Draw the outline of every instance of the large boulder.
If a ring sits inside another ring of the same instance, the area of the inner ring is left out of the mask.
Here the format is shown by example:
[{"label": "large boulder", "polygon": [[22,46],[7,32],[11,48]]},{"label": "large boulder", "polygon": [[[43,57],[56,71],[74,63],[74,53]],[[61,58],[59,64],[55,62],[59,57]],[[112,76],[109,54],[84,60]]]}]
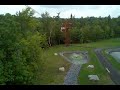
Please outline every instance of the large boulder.
[{"label": "large boulder", "polygon": [[88,65],[87,69],[88,68],[92,68],[93,70],[94,66],[95,65]]},{"label": "large boulder", "polygon": [[59,70],[60,71],[65,71],[65,68],[64,67],[60,67]]},{"label": "large boulder", "polygon": [[59,55],[56,53],[54,53],[54,55]]},{"label": "large boulder", "polygon": [[99,77],[96,75],[88,75],[89,80],[98,81],[99,81]]}]

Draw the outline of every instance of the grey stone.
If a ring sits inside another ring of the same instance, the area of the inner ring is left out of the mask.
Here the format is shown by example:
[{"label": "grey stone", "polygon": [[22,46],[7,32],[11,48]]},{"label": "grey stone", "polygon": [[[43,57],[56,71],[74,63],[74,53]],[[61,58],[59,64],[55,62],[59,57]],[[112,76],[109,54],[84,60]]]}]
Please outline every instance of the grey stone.
[{"label": "grey stone", "polygon": [[73,56],[77,58],[79,55],[75,53],[73,53]]},{"label": "grey stone", "polygon": [[65,71],[65,68],[64,67],[60,67],[59,70],[60,71]]},{"label": "grey stone", "polygon": [[94,68],[94,65],[88,65],[87,69],[88,68]]},{"label": "grey stone", "polygon": [[89,80],[99,81],[99,77],[96,75],[88,75]]},{"label": "grey stone", "polygon": [[59,55],[56,53],[54,53],[54,55]]}]

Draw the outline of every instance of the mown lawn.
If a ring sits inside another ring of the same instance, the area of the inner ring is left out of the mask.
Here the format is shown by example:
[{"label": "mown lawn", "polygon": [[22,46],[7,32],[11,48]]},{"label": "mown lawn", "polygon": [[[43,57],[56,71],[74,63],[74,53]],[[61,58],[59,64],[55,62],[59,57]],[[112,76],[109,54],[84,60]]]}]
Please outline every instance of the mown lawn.
[{"label": "mown lawn", "polygon": [[[99,85],[113,84],[113,83],[110,78],[107,72],[101,64],[95,54],[93,50],[93,49],[97,48],[101,48],[110,47],[120,46],[120,39],[118,38],[116,39],[103,40],[101,41],[92,43],[80,44],[73,44],[68,47],[66,47],[63,45],[59,45],[52,47],[47,50],[44,51],[43,56],[45,56],[44,59],[44,71],[43,69],[42,73],[38,74],[38,78],[39,77],[37,82],[36,83],[36,84],[45,85],[59,85],[63,84],[65,75],[66,75],[67,71],[68,71],[71,64],[65,60],[60,56],[59,55],[55,56],[54,53],[58,53],[64,51],[73,51],[77,50],[84,51],[88,51],[89,57],[89,62],[86,64],[82,65],[78,79],[79,84],[82,85],[92,85],[101,84]],[[88,80],[88,75],[90,74],[97,74],[99,76],[100,80],[99,82],[93,82]],[[87,66],[88,65],[90,64],[92,64],[96,67],[92,70],[88,69]],[[62,66],[63,66],[65,67],[65,72],[61,72],[57,69]]]},{"label": "mown lawn", "polygon": [[[78,79],[80,81],[78,81],[80,85],[112,85],[113,83],[108,74],[102,65],[99,61],[93,50],[90,49],[88,50],[89,54],[90,61],[86,64],[82,65],[82,66]],[[97,82],[90,81],[88,78],[88,75],[94,75],[92,74],[98,75],[98,76],[100,80]],[[89,66],[90,64],[94,65],[94,69],[87,68],[88,64]]]}]

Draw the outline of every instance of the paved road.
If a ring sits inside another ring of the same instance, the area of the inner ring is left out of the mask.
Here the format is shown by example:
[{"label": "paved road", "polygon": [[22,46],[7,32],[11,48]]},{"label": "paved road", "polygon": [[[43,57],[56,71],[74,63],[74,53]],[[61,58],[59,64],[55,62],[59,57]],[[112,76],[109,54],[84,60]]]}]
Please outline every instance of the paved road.
[{"label": "paved road", "polygon": [[[95,49],[95,52],[98,58],[105,68],[107,68],[110,76],[112,80],[116,85],[120,85],[120,75],[116,69],[112,66],[110,62],[108,62],[107,58],[102,55],[101,50],[103,49]],[[110,71],[110,72],[109,73],[109,71]]]}]

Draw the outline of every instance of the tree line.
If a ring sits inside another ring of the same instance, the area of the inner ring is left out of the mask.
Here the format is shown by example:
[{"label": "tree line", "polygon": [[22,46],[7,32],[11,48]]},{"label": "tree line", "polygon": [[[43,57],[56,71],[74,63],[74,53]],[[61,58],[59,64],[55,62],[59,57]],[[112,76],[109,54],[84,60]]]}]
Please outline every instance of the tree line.
[{"label": "tree line", "polygon": [[[114,38],[120,37],[120,29],[119,31],[120,27],[119,25],[120,23],[120,16],[116,18],[111,18],[110,14],[108,17],[90,17],[82,18],[84,17],[79,18],[75,18],[75,16],[73,17],[71,13],[72,21],[71,19],[72,24],[72,28],[70,29],[70,33],[71,43],[85,43],[94,42],[105,39]],[[43,17],[39,18],[41,25],[39,25],[39,32],[42,33],[46,34],[48,42],[48,45],[50,42],[51,45],[55,45],[64,44],[64,35],[60,30],[62,23],[66,20],[64,19],[59,17],[55,18],[51,18],[53,17],[49,16],[49,13],[46,12],[41,15]],[[49,38],[50,36],[50,40],[49,42]],[[70,20],[70,18],[67,19]]]}]

